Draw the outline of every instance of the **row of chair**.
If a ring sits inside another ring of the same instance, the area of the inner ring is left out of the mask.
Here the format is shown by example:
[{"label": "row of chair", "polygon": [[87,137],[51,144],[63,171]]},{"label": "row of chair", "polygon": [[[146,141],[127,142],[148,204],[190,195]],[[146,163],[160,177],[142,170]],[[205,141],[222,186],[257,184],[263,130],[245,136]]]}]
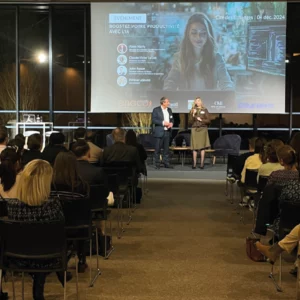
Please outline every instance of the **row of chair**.
[{"label": "row of chair", "polygon": [[[104,221],[104,258],[107,259],[115,249],[112,245],[107,252],[106,221],[110,221],[110,234],[112,234],[111,220],[107,219],[110,214],[107,205],[107,199],[108,191],[112,191],[115,198],[117,213],[118,238],[121,238],[124,231],[123,224],[123,208],[125,204],[128,216],[127,224],[129,224],[132,218],[132,213],[136,206],[135,188],[137,184],[137,178],[134,167],[130,163],[124,162],[116,162],[103,167],[108,176],[108,182],[106,186],[102,185],[90,185],[90,191],[89,198],[73,197],[70,193],[60,192],[55,193],[60,200],[62,205],[65,218],[65,222],[23,222],[7,220],[5,217],[0,220],[0,234],[1,238],[0,243],[1,250],[0,257],[0,278],[2,275],[2,270],[7,270],[12,272],[22,272],[22,296],[24,300],[24,272],[51,272],[64,271],[64,299],[66,299],[66,285],[67,255],[70,256],[69,250],[74,251],[76,242],[81,241],[89,241],[90,265],[90,275],[89,286],[92,287],[101,273],[99,266],[98,230],[93,222]],[[34,260],[53,259],[57,259],[59,263],[54,265],[53,268],[19,268],[14,264],[9,263],[11,259]],[[92,275],[92,253],[93,233],[96,238],[96,265],[94,278]],[[3,217],[6,214],[5,201],[0,201],[0,212]],[[75,254],[77,300],[79,296],[78,289],[78,272],[76,256]],[[15,300],[15,288],[13,279],[13,297]]]},{"label": "row of chair", "polygon": [[[268,176],[258,176],[258,169],[246,169],[245,182],[241,188],[237,188],[236,191],[241,195],[236,197],[237,201],[238,212],[240,215],[240,219],[245,225],[244,218],[245,207],[238,205],[243,201],[243,197],[247,195],[253,197],[254,201],[254,207],[251,208],[252,213],[252,229],[251,234],[255,234],[254,230],[255,228],[258,206],[265,187],[268,181]],[[279,229],[280,228],[280,235],[276,237],[273,229],[272,228],[272,224],[266,224],[268,230],[273,236],[273,243],[275,239],[281,239],[293,229],[297,225],[300,223],[300,206],[294,203],[283,203],[281,206]],[[234,182],[229,180],[230,177],[233,173],[233,166],[238,156],[229,154],[227,162],[226,180],[225,193],[227,197],[229,195],[230,203],[234,203],[235,194],[234,191],[236,186]],[[268,277],[271,278],[278,292],[282,292],[282,261],[280,255],[279,263],[278,281],[276,280],[274,270],[274,265],[271,266],[271,270]],[[297,291],[298,289],[299,277],[297,280]]]}]

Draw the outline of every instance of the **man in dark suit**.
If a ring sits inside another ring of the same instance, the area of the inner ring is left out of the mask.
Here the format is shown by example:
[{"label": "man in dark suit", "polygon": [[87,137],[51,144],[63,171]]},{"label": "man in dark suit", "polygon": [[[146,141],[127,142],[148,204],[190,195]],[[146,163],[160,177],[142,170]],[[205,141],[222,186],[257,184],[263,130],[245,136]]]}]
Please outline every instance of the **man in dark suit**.
[{"label": "man in dark suit", "polygon": [[114,144],[110,146],[105,148],[103,152],[103,162],[104,164],[108,164],[114,162],[131,162],[136,168],[138,174],[142,171],[142,167],[137,148],[129,145],[125,144],[125,139],[126,133],[124,129],[120,128],[117,128],[113,130],[112,135],[114,142]]},{"label": "man in dark suit", "polygon": [[171,129],[173,126],[173,117],[172,110],[168,107],[170,103],[168,98],[162,97],[160,101],[161,106],[154,108],[152,114],[152,125],[154,126],[153,131],[153,135],[155,138],[155,159],[156,169],[160,169],[160,153],[162,147],[163,149],[163,163],[166,168],[173,168],[169,162],[169,146],[171,135]]},{"label": "man in dark suit", "polygon": [[79,174],[83,180],[87,182],[89,185],[100,184],[106,184],[107,182],[107,177],[103,169],[99,167],[94,166],[93,164],[89,162],[90,156],[90,149],[88,143],[84,140],[79,140],[73,144],[72,147],[72,151],[75,155],[77,159],[77,163]]}]

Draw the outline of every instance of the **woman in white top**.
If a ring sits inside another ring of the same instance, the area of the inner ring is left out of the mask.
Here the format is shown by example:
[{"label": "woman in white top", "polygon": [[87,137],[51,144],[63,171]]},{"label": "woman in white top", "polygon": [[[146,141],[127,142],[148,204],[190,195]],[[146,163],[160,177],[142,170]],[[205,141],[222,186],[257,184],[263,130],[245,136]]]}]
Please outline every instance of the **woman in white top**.
[{"label": "woman in white top", "polygon": [[270,176],[270,174],[274,171],[285,169],[284,168],[280,163],[278,160],[278,157],[276,152],[279,147],[284,145],[283,142],[279,143],[278,144],[278,140],[274,141],[272,141],[268,143],[267,144],[264,148],[265,158],[266,156],[266,162],[261,165],[258,171],[258,177],[261,176]]}]

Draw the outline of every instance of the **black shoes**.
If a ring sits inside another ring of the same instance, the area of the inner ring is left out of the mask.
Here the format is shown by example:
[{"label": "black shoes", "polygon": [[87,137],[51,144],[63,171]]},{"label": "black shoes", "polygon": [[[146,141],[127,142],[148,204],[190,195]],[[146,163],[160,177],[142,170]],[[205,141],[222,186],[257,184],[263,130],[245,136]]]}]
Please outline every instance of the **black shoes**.
[{"label": "black shoes", "polygon": [[165,164],[164,167],[166,168],[173,169],[174,167],[173,166],[169,164]]},{"label": "black shoes", "polygon": [[0,295],[0,300],[7,300],[8,298],[8,293],[6,292],[1,292]]},{"label": "black shoes", "polygon": [[79,262],[78,265],[78,273],[84,273],[88,266],[85,262]]},{"label": "black shoes", "polygon": [[192,169],[196,169],[196,166],[192,166]]},{"label": "black shoes", "polygon": [[204,169],[204,165],[199,167],[200,169]]},{"label": "black shoes", "polygon": [[[62,286],[64,287],[64,272],[56,272],[57,277]],[[67,272],[66,275],[66,282],[70,281],[72,279],[72,275],[71,272]]]}]

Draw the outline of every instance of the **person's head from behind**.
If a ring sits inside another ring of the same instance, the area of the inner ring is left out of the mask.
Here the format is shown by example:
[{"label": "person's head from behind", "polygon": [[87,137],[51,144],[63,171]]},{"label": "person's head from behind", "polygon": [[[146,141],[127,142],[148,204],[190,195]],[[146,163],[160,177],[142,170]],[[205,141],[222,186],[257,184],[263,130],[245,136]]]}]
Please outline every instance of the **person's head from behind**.
[{"label": "person's head from behind", "polygon": [[257,139],[257,137],[253,137],[249,139],[249,150],[250,152],[254,152],[255,150],[255,143]]},{"label": "person's head from behind", "polygon": [[16,147],[14,148],[19,150],[17,151],[21,154],[23,151],[25,143],[26,142],[20,139],[16,139],[16,138],[11,140],[7,143],[7,147]]},{"label": "person's head from behind", "polygon": [[267,141],[263,138],[257,138],[255,142],[254,152],[257,154],[259,154],[264,150],[264,146],[266,142]]},{"label": "person's head from behind", "polygon": [[78,127],[75,131],[74,136],[75,140],[81,139],[85,139],[86,135],[86,133],[87,133],[85,128],[81,127],[79,129]]},{"label": "person's head from behind", "polygon": [[72,145],[72,149],[71,150],[75,155],[77,159],[84,160],[88,160],[90,157],[90,148],[88,144],[85,140],[82,140],[80,139]]},{"label": "person's head from behind", "polygon": [[277,155],[279,163],[286,169],[292,169],[296,170],[297,166],[297,158],[295,150],[290,146],[288,145],[283,145],[285,146],[278,147],[277,150]]},{"label": "person's head from behind", "polygon": [[166,97],[162,97],[160,100],[160,102],[161,106],[165,109],[166,108],[170,105],[169,99]]},{"label": "person's head from behind", "polygon": [[73,192],[79,180],[81,181],[78,170],[78,166],[76,163],[76,157],[73,152],[60,152],[56,157],[53,169],[53,183],[59,185],[57,184],[65,185],[71,187]]},{"label": "person's head from behind", "polygon": [[20,140],[24,142],[25,145],[25,138],[23,134],[19,133],[20,134],[15,135],[15,138],[16,140]]},{"label": "person's head from behind", "polygon": [[53,172],[51,165],[46,161],[40,159],[36,159],[28,163],[21,174],[20,181],[17,190],[17,198],[21,201],[25,203],[30,206],[39,206],[43,204],[49,197],[51,189],[51,184]]},{"label": "person's head from behind", "polygon": [[277,150],[278,148],[283,146],[284,144],[282,141],[278,140],[272,140],[272,141],[267,143],[264,148],[266,161],[272,163],[277,163],[278,161]]},{"label": "person's head from behind", "polygon": [[1,184],[3,185],[4,191],[8,191],[14,184],[16,179],[16,176],[19,171],[21,167],[21,162],[20,164],[21,156],[17,147],[8,147],[10,148],[6,148],[1,152],[0,157],[1,164],[0,165],[0,172]]},{"label": "person's head from behind", "polygon": [[137,145],[137,140],[136,133],[131,129],[127,131],[125,139],[125,143],[128,145],[135,146]]},{"label": "person's head from behind", "polygon": [[59,132],[55,132],[51,134],[49,140],[49,145],[53,146],[54,145],[63,145],[65,141],[65,137],[63,133]]},{"label": "person's head from behind", "polygon": [[6,145],[8,141],[8,134],[7,129],[3,128],[0,128],[0,145]]},{"label": "person's head from behind", "polygon": [[34,151],[40,151],[42,146],[42,136],[39,134],[33,134],[29,136],[28,139],[27,145],[29,150]]},{"label": "person's head from behind", "polygon": [[112,136],[114,141],[116,142],[120,142],[125,143],[125,140],[126,132],[123,128],[119,128],[119,127],[115,129],[112,132]]}]

